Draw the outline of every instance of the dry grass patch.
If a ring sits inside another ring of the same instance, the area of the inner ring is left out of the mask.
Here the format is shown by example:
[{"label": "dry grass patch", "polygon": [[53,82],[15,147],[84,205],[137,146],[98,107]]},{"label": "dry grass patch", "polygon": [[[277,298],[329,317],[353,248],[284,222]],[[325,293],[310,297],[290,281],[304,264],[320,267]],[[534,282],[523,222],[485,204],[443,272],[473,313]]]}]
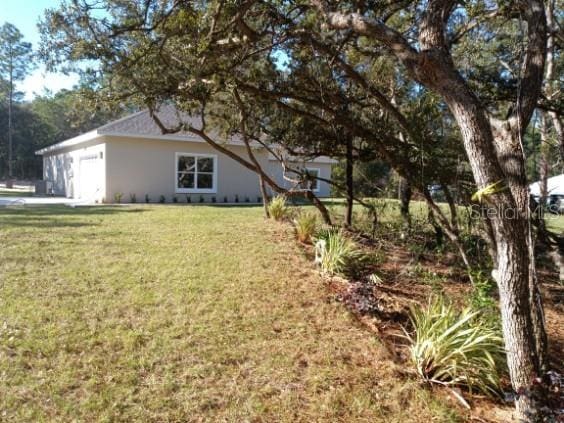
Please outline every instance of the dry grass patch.
[{"label": "dry grass patch", "polygon": [[324,284],[293,240],[289,225],[284,235],[280,226],[265,224],[259,207],[224,208],[218,207],[142,206],[81,208],[51,207],[0,210],[0,421],[304,421],[363,421],[402,422],[456,421],[456,414],[418,386],[401,378],[380,343],[351,317],[342,305],[329,299]]}]

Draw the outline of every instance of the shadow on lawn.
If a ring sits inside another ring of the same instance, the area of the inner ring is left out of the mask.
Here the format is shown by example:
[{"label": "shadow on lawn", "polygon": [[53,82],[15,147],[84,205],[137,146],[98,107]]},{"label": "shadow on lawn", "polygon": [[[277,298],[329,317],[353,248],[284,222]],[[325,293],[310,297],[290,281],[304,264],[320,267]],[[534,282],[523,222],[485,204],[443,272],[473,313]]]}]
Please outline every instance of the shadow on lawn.
[{"label": "shadow on lawn", "polygon": [[18,191],[10,190],[0,189],[0,197],[33,197],[34,193],[30,191]]},{"label": "shadow on lawn", "polygon": [[4,207],[0,208],[0,229],[7,228],[46,228],[69,227],[81,227],[99,225],[100,222],[89,220],[82,220],[79,218],[88,217],[98,217],[122,214],[139,213],[146,210],[138,208],[103,206],[89,206],[71,207],[62,205],[36,206],[29,206],[22,206]]}]

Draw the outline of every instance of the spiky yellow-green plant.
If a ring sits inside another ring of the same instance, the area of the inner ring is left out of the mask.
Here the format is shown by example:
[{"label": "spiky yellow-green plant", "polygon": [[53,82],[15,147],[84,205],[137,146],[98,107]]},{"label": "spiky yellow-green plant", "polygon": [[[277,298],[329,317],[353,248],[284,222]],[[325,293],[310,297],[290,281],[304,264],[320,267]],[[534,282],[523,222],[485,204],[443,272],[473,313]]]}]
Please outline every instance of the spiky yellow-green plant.
[{"label": "spiky yellow-green plant", "polygon": [[424,381],[449,386],[465,387],[471,391],[479,391],[488,395],[497,395],[500,391],[500,371],[503,367],[505,360],[504,344],[498,328],[480,319],[479,312],[468,308],[458,311],[441,297],[435,297],[430,300],[426,308],[411,308],[411,318],[415,331],[413,335],[408,335],[412,343],[410,350],[412,361],[416,368],[418,374]]},{"label": "spiky yellow-green plant", "polygon": [[346,237],[342,231],[329,230],[322,233],[322,237],[317,237],[315,245],[316,262],[320,265],[321,269],[324,273],[332,275],[337,274],[345,274],[354,264],[355,260],[360,260],[362,256],[361,252],[353,241]]},{"label": "spiky yellow-green plant", "polygon": [[284,219],[288,214],[289,209],[288,208],[285,197],[281,196],[275,196],[268,205],[268,209],[270,217],[278,221]]},{"label": "spiky yellow-green plant", "polygon": [[317,226],[317,218],[313,213],[309,213],[301,213],[294,221],[296,236],[300,242],[307,243],[311,243],[312,239],[316,232]]}]

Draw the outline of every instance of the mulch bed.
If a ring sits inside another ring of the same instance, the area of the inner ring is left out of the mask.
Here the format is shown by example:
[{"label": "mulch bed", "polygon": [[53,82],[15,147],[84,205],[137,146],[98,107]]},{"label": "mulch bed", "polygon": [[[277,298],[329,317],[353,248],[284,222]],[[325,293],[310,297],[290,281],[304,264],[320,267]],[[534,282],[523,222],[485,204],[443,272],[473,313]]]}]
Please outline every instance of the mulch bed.
[{"label": "mulch bed", "polygon": [[[358,238],[360,244],[369,252],[377,252],[381,260],[375,265],[369,266],[353,279],[347,279],[335,276],[326,278],[330,298],[345,304],[358,321],[379,338],[386,348],[390,358],[406,370],[402,377],[409,373],[409,347],[404,331],[412,329],[409,315],[410,307],[417,305],[425,305],[432,294],[440,291],[457,304],[463,306],[472,288],[461,261],[454,252],[435,253],[433,249],[419,249],[415,252],[410,250],[407,243],[400,240],[395,242],[388,239],[373,241],[367,238]],[[553,369],[560,374],[564,373],[563,357],[564,345],[564,286],[560,285],[556,271],[548,267],[541,267],[539,271],[539,277],[542,282],[547,329],[550,345],[549,357]],[[461,407],[459,411],[471,421],[494,422],[510,421],[513,408],[512,402],[497,401],[465,392],[463,395],[473,408],[469,411]],[[441,283],[430,283],[420,276],[422,272]],[[453,397],[445,389],[432,387],[442,395]],[[377,274],[379,279],[376,283],[368,277],[373,273]],[[312,254],[308,247],[306,255]]]}]

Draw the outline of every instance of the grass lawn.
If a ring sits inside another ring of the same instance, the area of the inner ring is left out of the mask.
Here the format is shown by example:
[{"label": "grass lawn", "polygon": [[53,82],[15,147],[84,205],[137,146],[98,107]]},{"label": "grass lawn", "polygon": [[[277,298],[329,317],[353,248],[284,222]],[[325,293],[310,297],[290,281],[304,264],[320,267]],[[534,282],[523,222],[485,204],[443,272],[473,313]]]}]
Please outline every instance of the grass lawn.
[{"label": "grass lawn", "polygon": [[367,421],[404,422],[457,421],[456,415],[442,397],[432,395],[401,374],[380,342],[352,318],[342,305],[332,300],[322,281],[285,226],[263,220],[260,207],[154,206],[72,208],[51,206],[0,210],[0,421],[238,421],[263,422]]},{"label": "grass lawn", "polygon": [[21,197],[30,197],[34,195],[34,192],[30,191],[15,189],[8,189],[0,188],[0,197],[7,197],[5,196],[14,197],[14,196]]},{"label": "grass lawn", "polygon": [[[400,205],[399,201],[394,199],[386,199],[384,200],[379,200],[380,207],[378,213],[380,222],[401,222]],[[410,203],[410,213],[413,220],[417,220],[424,222],[428,222],[428,208],[425,201],[412,200]],[[558,215],[557,214],[545,213],[545,221],[548,229],[560,235],[564,235],[564,214]],[[333,215],[344,215],[344,210],[345,204],[344,199],[331,199],[325,201],[326,206],[333,211]],[[461,206],[458,207],[459,221],[460,225],[464,226],[468,218],[469,209]],[[446,216],[450,216],[450,212],[446,203],[437,202],[438,206],[442,209]],[[355,213],[361,213],[363,209],[361,205],[355,203]]]}]

